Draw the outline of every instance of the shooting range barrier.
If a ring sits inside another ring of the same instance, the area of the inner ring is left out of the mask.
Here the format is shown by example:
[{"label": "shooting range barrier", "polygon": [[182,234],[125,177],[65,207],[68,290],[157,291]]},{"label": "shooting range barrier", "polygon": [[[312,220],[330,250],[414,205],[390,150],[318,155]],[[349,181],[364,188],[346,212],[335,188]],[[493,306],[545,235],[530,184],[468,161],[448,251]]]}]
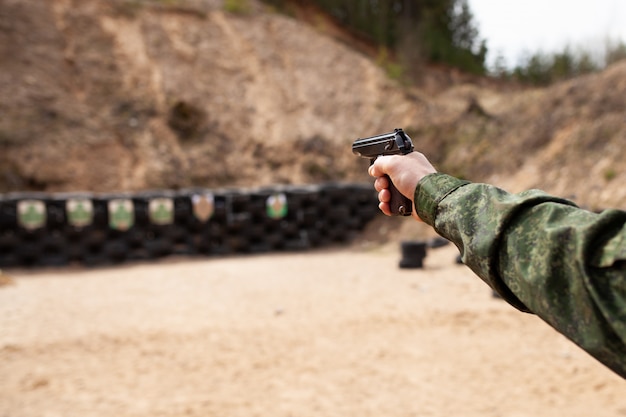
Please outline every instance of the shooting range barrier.
[{"label": "shooting range barrier", "polygon": [[160,190],[129,194],[49,193],[13,193],[0,195],[0,267],[60,266],[77,263],[88,266],[109,265],[128,261],[147,260],[173,255],[194,255],[203,256],[302,250],[350,242],[378,213],[376,193],[370,184],[326,184],[313,186],[264,188],[251,190],[222,190],[192,189],[177,191]]}]

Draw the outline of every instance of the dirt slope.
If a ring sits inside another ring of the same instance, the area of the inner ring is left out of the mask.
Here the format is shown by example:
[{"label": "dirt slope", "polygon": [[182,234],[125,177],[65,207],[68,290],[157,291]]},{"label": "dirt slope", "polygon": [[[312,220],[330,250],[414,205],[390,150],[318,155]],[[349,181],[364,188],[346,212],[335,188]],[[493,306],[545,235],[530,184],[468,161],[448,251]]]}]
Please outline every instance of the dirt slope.
[{"label": "dirt slope", "polygon": [[229,15],[217,7],[202,4],[187,9],[145,6],[131,9],[124,1],[99,2],[94,0],[38,2],[2,1],[2,32],[4,46],[0,84],[2,90],[0,135],[4,151],[4,188],[40,188],[48,190],[89,189],[93,191],[187,186],[194,184],[210,186],[353,179],[358,163],[345,146],[358,136],[388,130],[389,126],[404,125],[417,116],[417,107],[365,57],[299,23],[282,15],[259,12],[251,16]]},{"label": "dirt slope", "polygon": [[367,164],[351,155],[350,144],[355,138],[403,127],[411,131],[418,147],[430,155],[441,169],[478,181],[490,181],[514,190],[533,186],[570,197],[589,207],[626,206],[626,169],[624,113],[626,103],[626,64],[616,65],[605,72],[569,81],[546,89],[528,90],[451,76],[448,89],[407,88],[389,80],[369,56],[336,39],[322,19],[308,17],[307,23],[272,12],[257,2],[249,14],[226,14],[221,1],[199,0],[176,1],[84,0],[0,0],[0,190],[105,191],[156,188],[243,186],[347,180],[368,180],[363,170]]},{"label": "dirt slope", "polygon": [[[425,142],[433,144],[430,154],[435,155],[443,169],[474,180],[493,182],[513,191],[536,187],[573,199],[590,208],[598,209],[610,206],[626,207],[626,120],[626,61],[615,65],[600,73],[581,77],[543,89],[515,91],[494,90],[469,86],[454,87],[435,99],[439,109],[448,109],[448,115],[440,121],[436,121],[423,129]],[[462,105],[462,97],[475,100],[476,106]]]}]

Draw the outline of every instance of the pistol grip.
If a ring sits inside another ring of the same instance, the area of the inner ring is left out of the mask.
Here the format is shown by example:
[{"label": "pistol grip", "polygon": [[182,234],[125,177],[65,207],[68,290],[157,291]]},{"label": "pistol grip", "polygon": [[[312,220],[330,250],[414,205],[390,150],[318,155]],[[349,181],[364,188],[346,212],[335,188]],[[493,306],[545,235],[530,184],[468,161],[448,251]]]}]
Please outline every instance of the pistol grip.
[{"label": "pistol grip", "polygon": [[392,215],[409,216],[412,214],[412,201],[408,198],[401,194],[392,182],[390,178],[386,175],[389,182],[389,190],[391,194],[389,204]]}]

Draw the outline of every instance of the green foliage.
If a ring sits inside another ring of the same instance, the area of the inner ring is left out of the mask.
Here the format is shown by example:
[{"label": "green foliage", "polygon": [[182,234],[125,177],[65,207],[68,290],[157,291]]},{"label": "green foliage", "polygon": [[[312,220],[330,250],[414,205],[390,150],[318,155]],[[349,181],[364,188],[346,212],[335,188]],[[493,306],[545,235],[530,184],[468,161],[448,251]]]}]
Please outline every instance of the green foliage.
[{"label": "green foliage", "polygon": [[622,42],[615,43],[607,42],[603,59],[595,58],[590,52],[582,50],[574,51],[569,46],[560,51],[550,54],[546,54],[538,52],[524,58],[521,64],[517,66],[510,72],[506,70],[505,63],[496,61],[496,67],[491,73],[502,78],[513,78],[526,83],[542,86],[573,77],[596,72],[618,61],[626,59],[626,45]]},{"label": "green foliage", "polygon": [[[348,29],[370,40],[380,48],[393,52],[389,57],[394,56],[397,63],[390,64],[386,69],[394,77],[407,76],[407,68],[422,62],[436,62],[454,66],[463,70],[481,74],[485,72],[485,59],[487,50],[485,42],[480,40],[467,0],[298,0],[300,4],[307,3],[313,4],[327,13]],[[264,0],[279,10],[284,10],[291,0]]]},{"label": "green foliage", "polygon": [[378,55],[376,59],[376,63],[385,70],[389,78],[402,82],[404,81],[405,71],[403,65],[394,61],[394,60],[390,58],[390,54],[389,50],[385,47],[380,47]]},{"label": "green foliage", "polygon": [[223,9],[228,12],[238,14],[247,14],[251,12],[251,6],[249,0],[225,0],[223,4]]},{"label": "green foliage", "polygon": [[604,177],[607,182],[608,182],[614,179],[617,175],[617,174],[615,170],[611,168],[608,168],[604,173]]},{"label": "green foliage", "polygon": [[590,54],[585,52],[575,53],[567,46],[563,51],[554,53],[551,55],[539,53],[530,56],[520,65],[513,70],[512,75],[520,81],[529,83],[535,85],[547,85],[554,82],[570,78],[576,76],[593,72],[600,69],[600,65],[593,60]]},{"label": "green foliage", "polygon": [[[442,19],[437,27],[433,27],[432,32],[437,43],[436,47],[431,49],[431,60],[442,62],[472,73],[479,74],[485,74],[485,60],[488,49],[485,41],[479,39],[479,33],[477,28],[474,24],[474,18],[466,0],[458,1],[449,2],[447,10],[440,10],[438,19]],[[426,39],[430,39],[429,34],[425,33]]]}]

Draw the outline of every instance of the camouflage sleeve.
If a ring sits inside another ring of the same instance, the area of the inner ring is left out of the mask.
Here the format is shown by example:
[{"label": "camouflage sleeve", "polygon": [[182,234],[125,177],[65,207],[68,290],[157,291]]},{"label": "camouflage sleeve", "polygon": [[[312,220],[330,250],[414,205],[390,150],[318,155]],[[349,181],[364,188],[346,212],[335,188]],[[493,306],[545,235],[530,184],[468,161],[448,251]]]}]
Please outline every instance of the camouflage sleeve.
[{"label": "camouflage sleeve", "polygon": [[420,181],[415,192],[415,201],[419,216],[441,235],[455,243],[461,252],[463,262],[507,301],[520,310],[534,313],[620,375],[626,378],[626,211],[608,210],[599,214],[580,209],[571,202],[534,190],[513,195],[490,185],[469,183],[443,174],[431,174]]}]

